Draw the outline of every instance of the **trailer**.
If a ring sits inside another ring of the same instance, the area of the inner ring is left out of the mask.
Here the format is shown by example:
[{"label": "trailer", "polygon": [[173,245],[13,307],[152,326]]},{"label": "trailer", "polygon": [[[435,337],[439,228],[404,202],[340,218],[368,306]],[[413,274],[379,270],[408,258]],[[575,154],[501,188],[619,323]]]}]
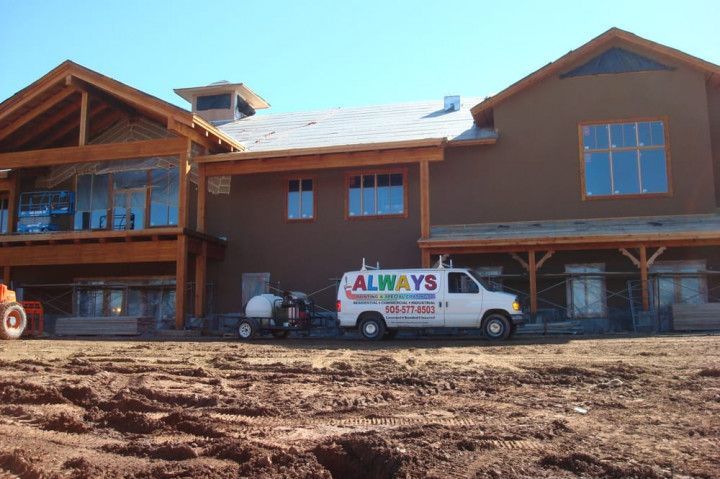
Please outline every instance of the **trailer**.
[{"label": "trailer", "polygon": [[327,328],[329,319],[333,326],[337,326],[336,317],[328,318],[328,315],[317,311],[313,300],[305,293],[294,291],[284,291],[278,295],[270,293],[257,295],[250,299],[245,309],[245,315],[238,320],[237,327],[238,337],[242,340],[249,340],[264,335],[271,335],[278,339],[286,339],[291,332],[299,332],[309,335],[311,330]]}]

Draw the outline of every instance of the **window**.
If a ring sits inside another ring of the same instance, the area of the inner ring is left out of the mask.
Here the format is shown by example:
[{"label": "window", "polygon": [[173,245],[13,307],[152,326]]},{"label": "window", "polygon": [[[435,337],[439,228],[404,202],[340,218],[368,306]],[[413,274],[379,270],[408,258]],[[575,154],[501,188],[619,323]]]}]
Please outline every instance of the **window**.
[{"label": "window", "polygon": [[669,193],[668,168],[669,153],[666,141],[666,122],[662,119],[648,121],[631,121],[608,123],[581,124],[580,131],[582,146],[582,160],[584,176],[584,197],[588,198]]},{"label": "window", "polygon": [[107,226],[107,216],[110,205],[109,196],[109,175],[105,174],[99,175],[80,175],[77,177],[76,190],[76,209],[74,226],[76,230],[105,229]]},{"label": "window", "polygon": [[650,272],[655,274],[651,286],[656,289],[653,293],[657,306],[663,308],[680,303],[707,303],[707,285],[705,272],[706,268],[705,261],[669,261],[665,262],[658,262],[651,266]]},{"label": "window", "polygon": [[606,315],[605,278],[601,275],[604,271],[604,265],[600,264],[581,264],[579,265],[566,265],[566,271],[570,276],[567,281],[566,291],[567,295],[568,315],[573,318],[591,318],[602,317]]},{"label": "window", "polygon": [[178,167],[162,168],[120,171],[107,174],[92,174],[78,175],[76,185],[76,208],[74,230],[102,229],[129,230],[143,229],[147,226],[165,226],[178,224],[178,197],[179,179]]},{"label": "window", "polygon": [[470,276],[465,273],[448,273],[448,292],[456,294],[479,294],[479,286]]},{"label": "window", "polygon": [[178,168],[174,167],[168,169],[158,168],[151,171],[151,187],[150,220],[150,227],[157,226],[178,225],[178,189],[179,183]]},{"label": "window", "polygon": [[228,94],[221,94],[201,96],[197,97],[196,102],[196,109],[199,111],[214,109],[229,109],[231,106],[231,96],[228,92]]},{"label": "window", "polygon": [[9,202],[7,194],[0,194],[0,234],[4,234],[8,233],[8,224],[9,218],[8,211],[8,206]]},{"label": "window", "polygon": [[148,177],[148,172],[145,170],[133,170],[113,173],[113,216],[112,229],[119,230],[130,230],[143,229],[145,226],[145,215],[147,195]]},{"label": "window", "polygon": [[406,214],[406,173],[402,171],[367,173],[354,175],[350,175],[347,180],[348,185],[347,198],[347,216],[351,218],[356,217],[381,216],[400,216]]},{"label": "window", "polygon": [[315,201],[314,180],[310,178],[294,178],[288,180],[287,201],[287,219],[293,221],[312,220],[315,216]]}]

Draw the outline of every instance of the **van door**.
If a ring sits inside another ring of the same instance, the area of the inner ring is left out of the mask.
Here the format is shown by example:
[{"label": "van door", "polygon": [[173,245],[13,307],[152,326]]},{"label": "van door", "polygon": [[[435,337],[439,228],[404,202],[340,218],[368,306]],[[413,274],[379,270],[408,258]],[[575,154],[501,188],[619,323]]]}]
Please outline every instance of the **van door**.
[{"label": "van door", "polygon": [[482,293],[484,289],[468,274],[462,271],[451,271],[446,273],[446,284],[444,301],[442,304],[444,312],[444,325],[447,327],[479,327],[482,309],[483,296]]},{"label": "van door", "polygon": [[415,328],[428,327],[442,327],[444,322],[444,313],[442,307],[442,303],[444,287],[444,275],[436,272],[411,271],[407,272],[400,271],[380,274],[386,278],[377,280],[402,286],[393,287],[393,292],[388,294],[381,311],[385,318],[387,325],[391,327],[411,327]]}]

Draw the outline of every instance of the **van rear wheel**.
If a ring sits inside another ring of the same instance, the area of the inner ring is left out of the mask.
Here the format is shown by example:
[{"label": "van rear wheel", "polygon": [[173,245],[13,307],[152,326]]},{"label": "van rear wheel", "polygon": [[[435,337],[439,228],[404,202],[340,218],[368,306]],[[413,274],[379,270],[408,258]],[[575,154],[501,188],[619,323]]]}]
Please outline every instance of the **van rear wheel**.
[{"label": "van rear wheel", "polygon": [[383,319],[375,314],[371,316],[367,316],[361,320],[359,327],[362,335],[366,340],[376,341],[381,339],[384,337],[386,328]]},{"label": "van rear wheel", "polygon": [[484,336],[491,340],[504,340],[509,338],[512,330],[510,323],[506,317],[498,313],[491,314],[484,320],[482,329]]}]

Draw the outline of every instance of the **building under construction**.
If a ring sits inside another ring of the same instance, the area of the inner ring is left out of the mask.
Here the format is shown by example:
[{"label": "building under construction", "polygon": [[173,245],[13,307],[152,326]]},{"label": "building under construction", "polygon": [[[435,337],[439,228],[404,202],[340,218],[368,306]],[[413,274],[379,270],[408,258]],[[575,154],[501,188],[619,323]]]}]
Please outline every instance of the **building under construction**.
[{"label": "building under construction", "polygon": [[686,330],[719,327],[720,214],[720,66],[618,29],[612,29],[485,100],[451,96],[436,101],[307,112],[272,114],[269,103],[240,82],[174,90],[190,104],[187,111],[68,60],[0,104],[0,261],[4,279],[26,299],[42,302],[50,330],[66,334],[89,332],[136,334],[144,331],[207,327],[212,316],[240,312],[249,296],[270,286],[317,292],[317,305],[333,309],[333,281],[365,258],[389,268],[429,266],[441,255],[481,273],[492,286],[519,293],[528,314],[528,331]]}]

